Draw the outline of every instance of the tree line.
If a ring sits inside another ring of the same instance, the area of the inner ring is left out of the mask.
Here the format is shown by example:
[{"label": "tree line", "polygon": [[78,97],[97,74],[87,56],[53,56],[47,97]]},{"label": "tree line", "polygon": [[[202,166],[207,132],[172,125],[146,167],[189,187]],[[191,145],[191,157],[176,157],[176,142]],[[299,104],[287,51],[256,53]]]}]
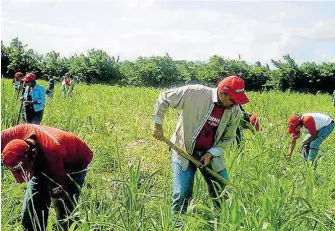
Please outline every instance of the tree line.
[{"label": "tree line", "polygon": [[73,55],[69,57],[61,57],[59,53],[55,51],[44,54],[39,54],[21,42],[18,38],[14,38],[7,47],[1,40],[1,74],[5,77],[13,77],[15,73],[19,71],[23,73],[33,72],[41,79],[47,79],[48,76],[53,76],[60,77],[68,73],[81,82],[125,85],[157,87],[166,87],[188,83],[201,83],[207,85],[215,85],[220,76],[237,75],[245,79],[247,90],[256,90],[269,89],[303,91],[314,92],[321,91],[331,93],[335,87],[335,62],[324,62],[319,64],[314,62],[305,62],[299,65],[289,54],[283,56],[282,60],[271,60],[272,64],[275,67],[271,69],[267,63],[264,64],[258,61],[252,65],[242,60],[230,59],[220,56],[214,55],[207,61],[195,61],[173,60],[167,52],[165,56],[139,57],[134,61],[120,61],[119,57],[109,56],[105,51],[97,49],[91,49],[84,53]]}]

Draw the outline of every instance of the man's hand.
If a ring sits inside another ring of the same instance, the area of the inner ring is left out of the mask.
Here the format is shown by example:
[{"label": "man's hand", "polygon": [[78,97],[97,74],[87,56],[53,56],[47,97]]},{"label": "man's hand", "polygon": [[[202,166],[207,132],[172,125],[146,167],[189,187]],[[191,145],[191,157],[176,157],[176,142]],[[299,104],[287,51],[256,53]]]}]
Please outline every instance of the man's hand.
[{"label": "man's hand", "polygon": [[210,163],[210,161],[213,156],[211,153],[207,152],[201,157],[200,161],[202,164],[203,165],[199,168],[202,168],[208,166]]},{"label": "man's hand", "polygon": [[164,132],[162,126],[162,125],[155,123],[154,124],[153,133],[153,137],[154,137],[159,140],[162,140],[164,136]]},{"label": "man's hand", "polygon": [[32,101],[24,101],[24,103],[23,101],[24,105],[33,105],[35,103]]}]

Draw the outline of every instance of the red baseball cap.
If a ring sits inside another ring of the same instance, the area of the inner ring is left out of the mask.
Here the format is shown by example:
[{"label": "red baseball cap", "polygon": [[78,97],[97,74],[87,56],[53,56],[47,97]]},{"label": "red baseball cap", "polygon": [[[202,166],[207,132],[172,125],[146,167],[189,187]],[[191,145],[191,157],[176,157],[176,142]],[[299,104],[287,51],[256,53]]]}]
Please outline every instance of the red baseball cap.
[{"label": "red baseball cap", "polygon": [[23,79],[23,81],[27,83],[28,82],[35,81],[37,77],[36,76],[36,75],[32,73],[28,73]]},{"label": "red baseball cap", "polygon": [[260,130],[259,125],[258,116],[257,114],[253,114],[249,119],[250,123],[253,123],[251,124],[255,127],[256,131],[259,131]]},{"label": "red baseball cap", "polygon": [[18,78],[24,75],[23,74],[22,72],[17,72],[17,74],[16,72],[14,76],[16,77],[14,78]]},{"label": "red baseball cap", "polygon": [[235,103],[240,104],[245,104],[249,102],[249,100],[245,93],[244,86],[245,88],[245,84],[243,79],[236,76],[229,76],[220,81],[218,85],[218,90],[221,92],[223,92],[229,96]]},{"label": "red baseball cap", "polygon": [[25,182],[25,176],[23,171],[22,173],[22,169],[29,173],[28,175],[32,176],[32,165],[28,159],[26,153],[29,149],[29,146],[24,140],[20,139],[15,139],[11,141],[5,146],[5,147],[2,153],[2,155],[3,161],[7,168],[10,169],[17,182],[21,183]]},{"label": "red baseball cap", "polygon": [[288,128],[287,133],[291,134],[295,134],[296,133],[295,129],[300,122],[301,120],[299,116],[295,115],[291,115],[288,119],[287,124],[288,124]]}]

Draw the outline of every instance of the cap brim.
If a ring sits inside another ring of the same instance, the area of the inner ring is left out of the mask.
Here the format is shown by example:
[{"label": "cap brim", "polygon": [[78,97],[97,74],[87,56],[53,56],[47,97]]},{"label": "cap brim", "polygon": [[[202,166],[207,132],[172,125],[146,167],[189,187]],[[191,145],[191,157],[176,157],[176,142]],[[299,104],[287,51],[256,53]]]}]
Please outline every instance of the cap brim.
[{"label": "cap brim", "polygon": [[287,131],[288,134],[292,134],[296,133],[295,129],[293,128],[295,127],[289,127],[287,130]]},{"label": "cap brim", "polygon": [[241,105],[245,104],[249,102],[249,100],[245,93],[243,92],[239,92],[241,93],[231,94],[229,95],[232,100],[236,103]]}]

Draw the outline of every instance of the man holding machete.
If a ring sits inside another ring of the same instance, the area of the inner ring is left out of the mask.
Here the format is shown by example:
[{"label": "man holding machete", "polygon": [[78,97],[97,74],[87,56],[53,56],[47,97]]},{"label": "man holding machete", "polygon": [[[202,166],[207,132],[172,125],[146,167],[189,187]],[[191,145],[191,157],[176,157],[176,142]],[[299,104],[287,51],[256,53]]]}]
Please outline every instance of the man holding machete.
[{"label": "man holding machete", "polygon": [[[156,102],[154,110],[154,122],[153,136],[159,140],[164,140],[164,133],[162,128],[164,117],[169,107],[182,111],[176,130],[172,137],[171,142],[185,150],[202,163],[202,167],[210,166],[214,171],[227,180],[228,177],[224,161],[224,152],[225,148],[231,145],[235,139],[236,135],[236,130],[239,125],[242,113],[237,104],[245,104],[250,101],[245,94],[244,89],[244,80],[236,76],[229,76],[219,82],[217,88],[211,88],[201,85],[189,85],[168,90],[160,94]],[[184,213],[186,211],[188,203],[192,195],[196,166],[180,155],[173,149],[172,151],[173,185],[172,209],[174,214],[178,214],[180,210]],[[212,198],[217,198],[221,192],[214,187],[216,180],[206,172],[202,172],[208,187],[209,193]],[[213,200],[216,207],[220,206],[219,201]],[[219,182],[222,190],[226,186]]]}]

